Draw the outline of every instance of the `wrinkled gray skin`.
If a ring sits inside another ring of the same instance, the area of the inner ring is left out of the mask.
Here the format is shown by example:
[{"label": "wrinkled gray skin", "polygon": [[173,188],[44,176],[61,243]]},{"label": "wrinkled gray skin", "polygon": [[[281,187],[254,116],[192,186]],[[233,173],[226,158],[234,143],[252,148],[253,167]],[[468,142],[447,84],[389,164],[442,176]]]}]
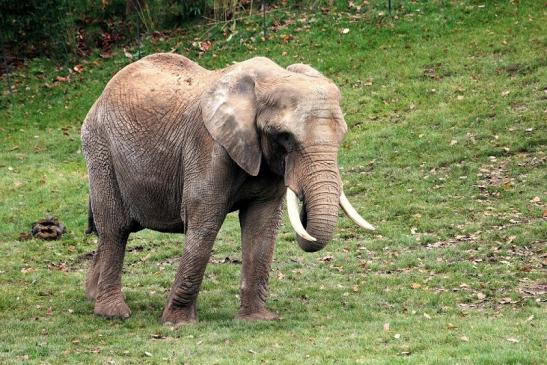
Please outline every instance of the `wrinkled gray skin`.
[{"label": "wrinkled gray skin", "polygon": [[311,67],[299,64],[284,69],[268,59],[259,57],[216,71],[208,71],[184,57],[173,54],[154,54],[127,66],[113,77],[86,117],[82,130],[82,142],[90,179],[90,230],[96,230],[100,241],[86,280],[86,295],[95,302],[95,313],[102,316],[127,318],[131,312],[122,295],[121,272],[128,235],[144,228],[165,232],[185,232],[186,240],[183,255],[161,321],[177,325],[197,321],[196,299],[216,236],[227,214],[238,209],[241,227],[243,258],[240,293],[241,303],[238,318],[249,320],[272,320],[278,317],[266,309],[267,285],[276,236],[282,215],[282,202],[287,187],[291,188],[303,202],[301,217],[306,231],[318,240],[314,243],[297,236],[299,247],[308,252],[321,250],[332,237],[337,221],[341,184],[337,164],[337,151],[347,128],[339,105],[340,93],[334,84]]}]

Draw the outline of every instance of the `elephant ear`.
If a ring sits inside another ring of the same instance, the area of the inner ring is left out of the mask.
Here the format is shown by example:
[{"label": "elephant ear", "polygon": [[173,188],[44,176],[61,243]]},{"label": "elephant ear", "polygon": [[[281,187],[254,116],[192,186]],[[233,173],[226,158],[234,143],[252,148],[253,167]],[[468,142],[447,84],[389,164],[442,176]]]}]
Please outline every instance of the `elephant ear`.
[{"label": "elephant ear", "polygon": [[220,144],[237,164],[250,175],[254,176],[258,175],[261,162],[261,153],[258,133],[256,127],[256,107],[255,84],[253,77],[240,71],[232,71],[224,76],[213,85],[211,89],[204,94],[200,102],[204,124],[214,140]]},{"label": "elephant ear", "polygon": [[306,64],[303,64],[300,63],[296,64],[288,65],[287,70],[291,72],[299,73],[312,77],[324,77],[320,72],[310,66]]}]

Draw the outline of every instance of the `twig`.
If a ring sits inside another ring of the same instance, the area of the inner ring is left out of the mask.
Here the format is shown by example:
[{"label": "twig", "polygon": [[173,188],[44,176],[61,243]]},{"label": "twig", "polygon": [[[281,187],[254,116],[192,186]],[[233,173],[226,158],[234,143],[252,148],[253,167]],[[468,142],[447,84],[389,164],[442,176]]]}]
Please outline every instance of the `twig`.
[{"label": "twig", "polygon": [[266,5],[264,0],[262,2],[262,7],[263,25],[263,35],[265,38],[267,34],[266,21]]}]

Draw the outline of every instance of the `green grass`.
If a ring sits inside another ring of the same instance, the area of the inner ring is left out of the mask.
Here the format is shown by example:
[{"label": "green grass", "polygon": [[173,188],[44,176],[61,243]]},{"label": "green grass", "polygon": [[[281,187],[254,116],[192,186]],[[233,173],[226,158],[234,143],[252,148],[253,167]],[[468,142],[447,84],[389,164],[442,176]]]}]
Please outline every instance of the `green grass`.
[{"label": "green grass", "polygon": [[[0,280],[0,363],[291,363],[542,364],[546,347],[546,161],[546,15],[541,1],[431,1],[426,3],[398,2],[392,17],[381,14],[383,1],[373,2],[358,19],[354,9],[312,14],[275,11],[267,21],[283,25],[264,42],[260,36],[260,18],[241,20],[229,42],[220,26],[193,25],[185,35],[145,39],[141,54],[174,49],[210,69],[263,54],[284,66],[297,62],[310,63],[340,85],[349,131],[339,157],[346,194],[366,218],[380,228],[373,235],[360,231],[342,214],[336,237],[324,251],[310,255],[299,250],[289,225],[285,223],[279,237],[271,278],[269,307],[283,316],[280,322],[251,324],[233,321],[238,308],[240,264],[217,262],[241,257],[237,216],[230,214],[217,240],[199,298],[199,324],[174,330],[160,325],[158,321],[182,251],[183,236],[144,231],[131,237],[124,269],[124,289],[134,316],[124,322],[93,317],[93,306],[84,298],[85,254],[95,249],[96,237],[84,237],[87,208],[87,176],[80,150],[79,126],[110,76],[130,61],[120,52],[109,60],[91,58],[83,62],[84,73],[70,73],[70,82],[53,82],[57,76],[69,76],[67,68],[57,69],[46,60],[36,60],[12,74],[13,97],[5,90],[0,97]],[[61,241],[18,241],[18,236],[48,212],[59,217],[69,228]],[[192,41],[210,39],[214,48],[200,55]]]}]

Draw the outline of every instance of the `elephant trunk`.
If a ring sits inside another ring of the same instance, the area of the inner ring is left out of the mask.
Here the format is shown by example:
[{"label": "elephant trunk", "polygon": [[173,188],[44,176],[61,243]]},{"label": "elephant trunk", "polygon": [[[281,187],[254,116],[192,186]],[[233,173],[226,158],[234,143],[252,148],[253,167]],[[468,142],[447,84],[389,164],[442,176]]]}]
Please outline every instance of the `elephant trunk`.
[{"label": "elephant trunk", "polygon": [[[322,249],[332,239],[337,223],[340,200],[341,188],[336,156],[337,149],[333,147],[324,146],[314,146],[303,151],[293,152],[289,157],[287,167],[290,172],[286,177],[289,194],[292,195],[291,190],[299,196],[303,202],[300,218],[305,234],[297,234],[298,245],[306,252],[314,252]],[[291,222],[296,221],[291,216]],[[290,196],[287,197],[290,205]]]}]

